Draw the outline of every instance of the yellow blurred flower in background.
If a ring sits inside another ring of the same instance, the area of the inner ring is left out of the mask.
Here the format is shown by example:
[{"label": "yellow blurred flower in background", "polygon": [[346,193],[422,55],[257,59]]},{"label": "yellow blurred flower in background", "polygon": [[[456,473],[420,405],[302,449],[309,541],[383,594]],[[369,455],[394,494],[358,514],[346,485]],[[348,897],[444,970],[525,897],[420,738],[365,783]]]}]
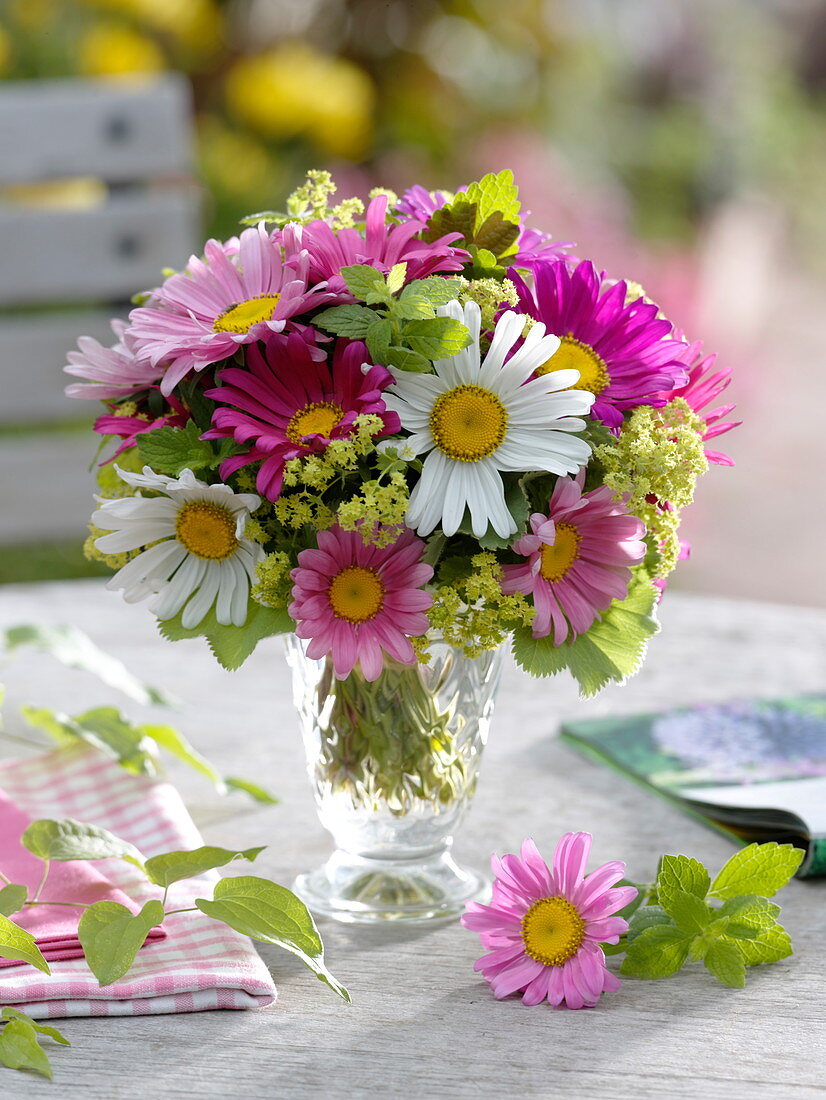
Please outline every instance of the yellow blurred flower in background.
[{"label": "yellow blurred flower in background", "polygon": [[118,76],[157,72],[166,68],[166,61],[163,52],[152,39],[122,24],[108,23],[95,24],[81,36],[78,45],[78,59],[80,72],[88,76]]},{"label": "yellow blurred flower in background", "polygon": [[11,44],[8,36],[0,25],[0,76],[4,73],[8,67],[11,55]]},{"label": "yellow blurred flower in background", "polygon": [[136,22],[166,35],[196,52],[210,52],[223,44],[224,34],[223,18],[215,0],[82,0],[87,7],[101,9],[125,16]]},{"label": "yellow blurred flower in background", "polygon": [[281,139],[305,135],[313,140],[328,154],[359,160],[367,153],[372,139],[375,90],[367,74],[350,60],[322,53],[305,42],[295,41],[280,45],[256,56],[243,57],[234,63],[226,78],[225,90],[227,106],[233,116],[266,138]]},{"label": "yellow blurred flower in background", "polygon": [[256,138],[247,133],[228,126],[218,115],[204,115],[198,121],[201,166],[205,177],[212,187],[234,197],[245,199],[250,196],[276,194],[283,185],[274,176],[274,166],[266,147]]}]

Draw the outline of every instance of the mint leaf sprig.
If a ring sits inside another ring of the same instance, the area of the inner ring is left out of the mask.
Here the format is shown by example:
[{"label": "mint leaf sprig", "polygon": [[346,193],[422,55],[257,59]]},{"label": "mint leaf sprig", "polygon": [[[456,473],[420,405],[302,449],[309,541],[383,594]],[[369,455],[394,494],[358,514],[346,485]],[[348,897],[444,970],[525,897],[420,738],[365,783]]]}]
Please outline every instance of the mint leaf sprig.
[{"label": "mint leaf sprig", "polygon": [[358,303],[335,306],[318,313],[314,322],[327,332],[352,339],[364,340],[375,362],[413,372],[429,372],[434,360],[453,356],[471,343],[471,334],[463,323],[453,318],[436,316],[436,308],[457,297],[462,285],[457,279],[432,276],[405,284],[408,263],[402,262],[394,266],[386,276],[379,269],[363,264],[344,267],[341,272],[350,293]]},{"label": "mint leaf sprig", "polygon": [[[118,981],[128,973],[150,932],[172,914],[197,911],[261,942],[277,945],[298,957],[317,977],[349,1004],[351,995],[326,967],[322,940],[309,909],[290,890],[268,879],[248,875],[218,880],[211,898],[197,898],[186,908],[169,907],[169,890],[177,883],[240,860],[254,861],[263,850],[263,846],[243,850],[206,846],[191,850],[177,850],[146,858],[133,845],[101,827],[67,818],[34,820],[24,831],[20,842],[44,864],[40,884],[31,898],[27,886],[14,883],[0,870],[0,940],[0,956],[30,964],[48,975],[52,972],[34,937],[11,918],[26,908],[47,904],[73,907],[81,912],[77,932],[87,963],[102,987]],[[148,900],[137,914],[115,901],[99,901],[87,906],[68,900],[39,900],[52,862],[119,858],[137,868],[162,896]],[[51,1077],[48,1059],[38,1044],[36,1031],[64,1041],[10,1008],[0,1013],[0,1061],[9,1068],[32,1069]]]},{"label": "mint leaf sprig", "polygon": [[707,868],[695,859],[680,855],[663,855],[649,898],[630,915],[628,933],[610,953],[626,952],[620,972],[629,977],[656,979],[673,976],[689,961],[702,961],[708,971],[723,984],[737,989],[746,986],[746,967],[779,961],[793,953],[791,939],[777,919],[781,907],[768,900],[791,879],[802,861],[803,851],[790,844],[752,843],[731,857],[713,880]]}]

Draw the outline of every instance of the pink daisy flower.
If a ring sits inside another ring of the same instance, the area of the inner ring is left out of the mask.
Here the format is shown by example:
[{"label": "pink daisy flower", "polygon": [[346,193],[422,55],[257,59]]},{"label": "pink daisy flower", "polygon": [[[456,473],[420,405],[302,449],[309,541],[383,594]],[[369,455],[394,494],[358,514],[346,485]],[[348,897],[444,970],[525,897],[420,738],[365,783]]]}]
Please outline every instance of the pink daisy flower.
[{"label": "pink daisy flower", "polygon": [[170,276],[155,294],[152,304],[131,311],[129,332],[139,350],[153,364],[169,360],[160,388],[166,396],[191,370],[200,371],[208,365],[231,357],[240,347],[284,330],[287,321],[334,298],[321,285],[308,289],[309,256],[301,251],[282,262],[281,249],[261,225],[244,230],[237,239],[225,244],[213,239],[207,242],[203,259],[192,256],[186,271]]},{"label": "pink daisy flower", "polygon": [[304,226],[288,225],[282,232],[287,257],[306,249],[310,257],[309,275],[312,279],[325,280],[328,289],[340,297],[347,295],[346,283],[340,273],[342,267],[367,263],[387,273],[395,264],[407,262],[406,281],[423,278],[436,272],[459,272],[468,257],[466,251],[451,246],[461,235],[457,233],[448,234],[430,243],[417,239],[417,235],[425,229],[424,223],[413,218],[400,225],[386,224],[387,196],[381,195],[374,198],[367,207],[364,236],[353,228],[343,228],[335,231],[325,221],[317,220]]},{"label": "pink daisy flower", "polygon": [[98,417],[94,422],[93,429],[97,434],[119,437],[122,441],[115,452],[102,465],[107,464],[117,458],[124,451],[136,445],[138,436],[161,427],[184,427],[190,418],[189,411],[171,394],[167,400],[171,408],[167,413],[153,419],[139,414],[132,416],[116,415],[117,405],[110,405],[111,411]]},{"label": "pink daisy flower", "polygon": [[[698,341],[688,346],[684,359],[688,369],[688,380],[664,396],[668,401],[681,396],[697,414],[703,418],[706,428],[702,437],[706,441],[726,433],[739,426],[743,422],[724,419],[736,408],[735,404],[724,404],[706,412],[707,406],[716,401],[731,383],[731,367],[714,372],[716,354],[703,355],[702,343]],[[710,463],[733,467],[735,461],[720,451],[706,449],[705,454]]]},{"label": "pink daisy flower", "polygon": [[336,678],[345,679],[358,664],[366,681],[377,680],[383,668],[383,652],[393,660],[406,665],[416,664],[416,656],[409,637],[422,635],[430,628],[426,613],[433,598],[421,588],[432,578],[433,568],[421,560],[427,545],[405,527],[395,542],[384,548],[364,544],[360,534],[335,527],[317,532],[317,548],[304,549],[298,556],[298,568],[293,570],[293,601],[287,610],[297,623],[296,635],[310,640],[306,655],[316,660],[331,654]]},{"label": "pink daisy flower", "polygon": [[643,560],[647,547],[643,540],[644,523],[624,511],[622,504],[615,502],[607,485],[585,493],[581,492],[585,474],[581,471],[575,478],[559,478],[551,497],[548,516],[537,512],[530,517],[530,532],[517,540],[511,549],[528,559],[524,564],[503,566],[502,589],[507,594],[521,593],[532,595],[536,611],[531,632],[536,639],[552,634],[555,647],[586,632],[614,600],[626,598],[631,575],[629,570]]},{"label": "pink daisy flower", "polygon": [[583,877],[593,837],[587,833],[568,833],[560,839],[550,868],[530,838],[523,841],[520,857],[512,855],[491,858],[495,879],[491,905],[469,902],[460,923],[466,928],[479,934],[483,946],[489,953],[475,962],[474,969],[482,973],[497,1000],[521,992],[524,1005],[536,1005],[546,1000],[552,1005],[573,1008],[594,1007],[603,992],[618,990],[620,982],[606,967],[601,943],[615,944],[628,929],[628,922],[615,914],[638,895],[636,887],[614,885],[624,876],[625,862],[612,861]]},{"label": "pink daisy flower", "polygon": [[[512,261],[517,265],[531,264],[539,260],[544,260],[564,258],[567,250],[572,247],[573,242],[565,242],[553,241],[550,235],[521,224],[520,232],[517,242],[517,251]],[[415,185],[404,192],[394,209],[396,213],[406,219],[412,219],[426,223],[433,213],[451,200],[449,193],[442,191],[429,191],[421,185]],[[525,211],[523,217],[530,217],[529,212]],[[460,187],[459,192],[465,191],[467,187]]]},{"label": "pink daisy flower", "polygon": [[575,387],[592,391],[596,398],[590,414],[614,429],[622,423],[624,412],[640,404],[663,405],[675,387],[685,384],[687,377],[683,361],[687,345],[672,337],[672,323],[658,316],[658,306],[641,298],[626,305],[627,285],[621,280],[606,288],[591,261],[584,261],[571,270],[565,259],[534,264],[534,290],[517,275],[513,275],[523,310],[546,324],[546,330],[560,337],[562,345],[539,373],[574,367],[581,375]]},{"label": "pink daisy flower", "polygon": [[154,365],[147,358],[137,357],[135,338],[130,334],[124,321],[115,318],[110,324],[117,340],[113,346],[105,347],[92,337],[82,336],[78,339],[78,351],[70,351],[67,356],[70,364],[63,368],[66,373],[88,380],[67,385],[64,391],[68,397],[101,400],[115,399],[130,396],[153,385],[163,375],[164,365]]},{"label": "pink daisy flower", "polygon": [[331,364],[314,358],[314,351],[298,333],[271,339],[267,345],[254,344],[247,348],[245,367],[229,367],[217,372],[221,385],[204,392],[219,404],[212,416],[212,428],[202,436],[207,439],[231,437],[240,445],[254,441],[251,449],[227,459],[220,467],[220,477],[225,480],[241,467],[260,461],[257,477],[257,490],[271,501],[280,496],[285,465],[290,459],[324,451],[331,440],[351,436],[356,418],[363,413],[381,416],[384,426],[379,435],[401,430],[398,415],[387,410],[380,394],[393,378],[383,366],[373,366],[363,371],[367,350],[361,342],[337,341]]}]

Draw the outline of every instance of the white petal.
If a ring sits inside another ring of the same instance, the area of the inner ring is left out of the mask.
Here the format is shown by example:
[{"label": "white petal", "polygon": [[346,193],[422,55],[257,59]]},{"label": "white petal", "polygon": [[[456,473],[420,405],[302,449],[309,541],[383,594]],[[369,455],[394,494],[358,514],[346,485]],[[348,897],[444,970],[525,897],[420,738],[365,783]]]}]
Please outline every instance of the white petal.
[{"label": "white petal", "polygon": [[150,604],[150,609],[161,620],[172,618],[179,612],[188,598],[197,588],[206,569],[206,564],[204,560],[188,554],[181,566]]},{"label": "white petal", "polygon": [[203,579],[192,597],[184,608],[181,618],[182,625],[187,629],[191,629],[199,625],[214,603],[219,589],[221,578],[221,563],[211,561],[207,563]]}]

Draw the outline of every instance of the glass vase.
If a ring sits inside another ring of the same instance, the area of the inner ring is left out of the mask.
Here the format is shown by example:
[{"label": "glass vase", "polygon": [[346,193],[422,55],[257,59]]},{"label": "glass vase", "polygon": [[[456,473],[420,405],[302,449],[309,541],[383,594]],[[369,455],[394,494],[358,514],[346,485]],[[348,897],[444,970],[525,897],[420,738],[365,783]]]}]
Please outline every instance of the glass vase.
[{"label": "glass vase", "polygon": [[344,680],[335,679],[331,659],[315,660],[306,657],[307,643],[290,635],[286,648],[293,675],[294,699],[300,715],[309,773],[321,822],[334,838],[335,852],[319,869],[299,876],[293,888],[313,911],[347,922],[418,922],[453,918],[462,912],[466,901],[482,897],[489,887],[486,876],[457,863],[451,852],[454,833],[467,812],[474,793],[501,670],[503,647],[471,659],[439,639],[430,644],[430,663],[407,666],[388,662],[378,680],[368,683],[357,669]]}]

